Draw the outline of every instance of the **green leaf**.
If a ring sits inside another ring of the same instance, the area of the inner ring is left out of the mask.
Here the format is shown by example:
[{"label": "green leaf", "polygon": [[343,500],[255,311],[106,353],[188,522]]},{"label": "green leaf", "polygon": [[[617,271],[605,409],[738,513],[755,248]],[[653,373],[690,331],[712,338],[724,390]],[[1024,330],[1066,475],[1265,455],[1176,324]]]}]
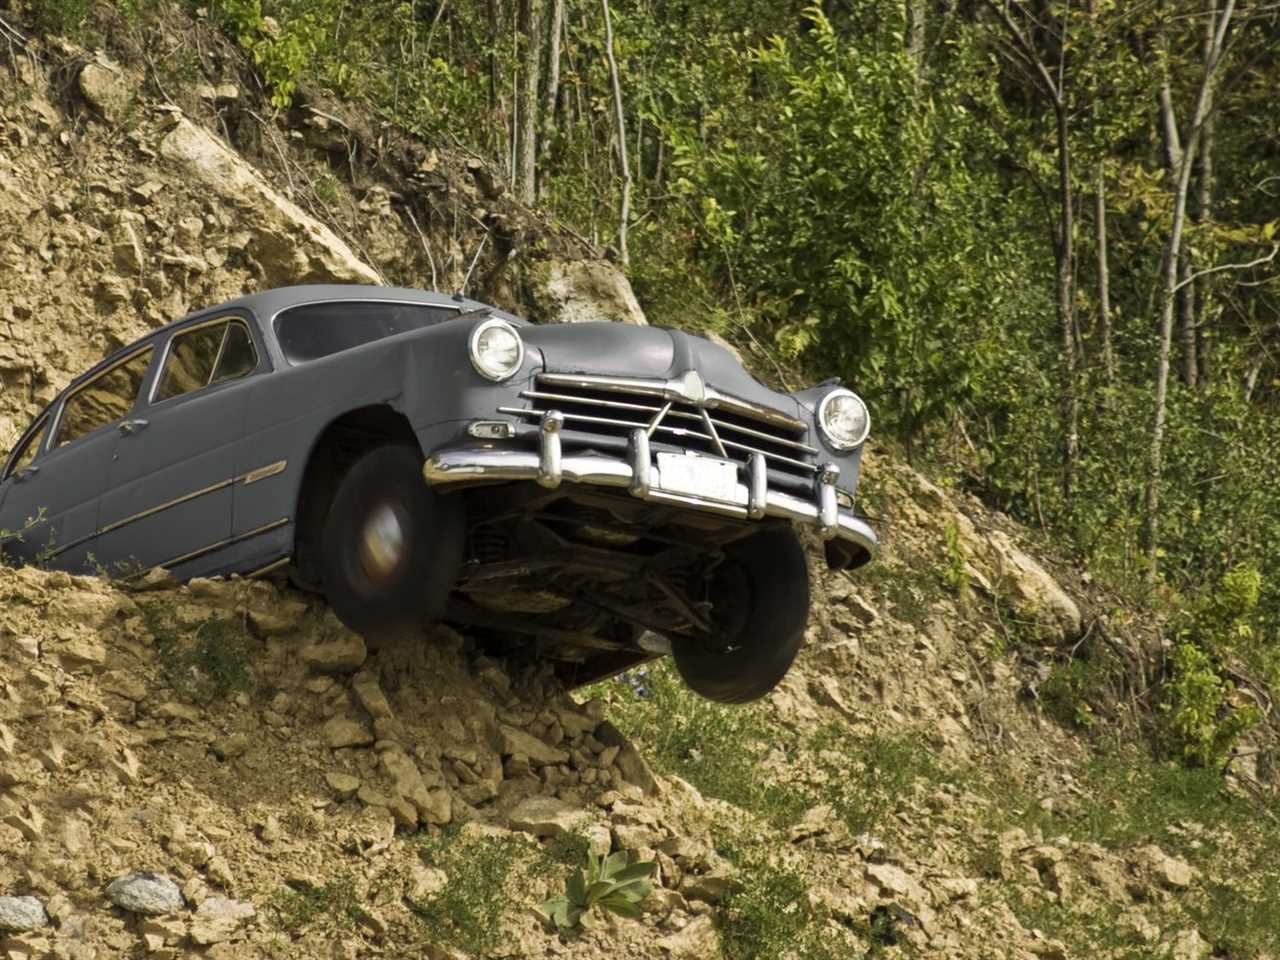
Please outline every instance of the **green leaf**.
[{"label": "green leaf", "polygon": [[600,906],[620,916],[631,918],[639,918],[644,913],[638,905],[623,897],[614,895],[610,895],[599,902]]},{"label": "green leaf", "polygon": [[613,892],[632,900],[639,900],[647,896],[652,889],[652,884],[646,880],[635,880],[615,887]]},{"label": "green leaf", "polygon": [[566,892],[568,899],[576,904],[586,904],[587,883],[586,879],[581,868],[576,868],[567,885]]},{"label": "green leaf", "polygon": [[644,861],[631,864],[620,871],[613,879],[619,884],[624,884],[634,880],[646,878],[653,873],[657,865],[655,861]]},{"label": "green leaf", "polygon": [[611,879],[619,872],[627,866],[628,860],[628,855],[626,851],[617,851],[609,856],[605,861],[601,875],[601,879]]},{"label": "green leaf", "polygon": [[593,905],[606,895],[615,889],[615,885],[612,881],[606,880],[602,880],[591,884],[586,891],[584,902],[588,908]]}]

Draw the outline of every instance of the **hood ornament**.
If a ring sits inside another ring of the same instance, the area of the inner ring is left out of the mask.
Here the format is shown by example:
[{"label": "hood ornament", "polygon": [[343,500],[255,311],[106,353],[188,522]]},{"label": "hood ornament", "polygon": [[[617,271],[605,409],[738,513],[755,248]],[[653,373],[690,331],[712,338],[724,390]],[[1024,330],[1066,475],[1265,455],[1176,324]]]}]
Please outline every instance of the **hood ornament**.
[{"label": "hood ornament", "polygon": [[704,403],[707,397],[707,392],[705,382],[696,370],[688,370],[677,379],[668,382],[669,388],[681,398],[691,403],[700,404]]}]

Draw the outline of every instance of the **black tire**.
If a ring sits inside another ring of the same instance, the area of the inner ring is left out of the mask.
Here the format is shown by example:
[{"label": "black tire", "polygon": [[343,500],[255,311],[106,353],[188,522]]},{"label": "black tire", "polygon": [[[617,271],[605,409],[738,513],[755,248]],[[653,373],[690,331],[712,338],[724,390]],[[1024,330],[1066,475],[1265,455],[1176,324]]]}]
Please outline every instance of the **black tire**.
[{"label": "black tire", "polygon": [[725,560],[716,569],[711,586],[712,615],[718,634],[710,639],[672,637],[673,659],[683,680],[695,692],[708,699],[725,703],[744,703],[764,696],[783,679],[801,648],[809,614],[810,587],[807,559],[797,534],[788,527],[776,527],[727,546]]},{"label": "black tire", "polygon": [[343,476],[329,508],[321,536],[320,565],[324,592],[333,611],[346,626],[372,640],[421,627],[442,614],[462,560],[465,524],[460,501],[436,493],[426,484],[421,473],[422,457],[417,449],[405,446],[384,446],[365,453]]}]

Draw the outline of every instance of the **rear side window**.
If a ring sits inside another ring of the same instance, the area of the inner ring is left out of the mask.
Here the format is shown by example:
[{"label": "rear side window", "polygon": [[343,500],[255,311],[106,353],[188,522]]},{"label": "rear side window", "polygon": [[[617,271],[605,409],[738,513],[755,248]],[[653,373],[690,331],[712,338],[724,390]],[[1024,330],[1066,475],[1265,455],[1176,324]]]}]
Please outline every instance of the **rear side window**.
[{"label": "rear side window", "polygon": [[6,478],[29,465],[34,458],[39,448],[48,417],[47,412],[36,421],[20,441],[18,446],[12,452],[7,469],[4,475]]},{"label": "rear side window", "polygon": [[257,368],[257,356],[250,333],[242,320],[227,319],[204,324],[193,329],[176,334],[171,342],[152,400],[157,402],[179,396],[215,384],[246,376]]},{"label": "rear side window", "polygon": [[153,353],[153,347],[148,347],[123,360],[80,387],[65,400],[58,424],[55,448],[70,443],[108,424],[124,418],[134,406]]},{"label": "rear side window", "polygon": [[285,356],[292,363],[300,363],[320,358],[384,338],[433,325],[457,316],[457,309],[416,304],[360,301],[347,301],[300,306],[282,312],[275,320],[276,335]]}]

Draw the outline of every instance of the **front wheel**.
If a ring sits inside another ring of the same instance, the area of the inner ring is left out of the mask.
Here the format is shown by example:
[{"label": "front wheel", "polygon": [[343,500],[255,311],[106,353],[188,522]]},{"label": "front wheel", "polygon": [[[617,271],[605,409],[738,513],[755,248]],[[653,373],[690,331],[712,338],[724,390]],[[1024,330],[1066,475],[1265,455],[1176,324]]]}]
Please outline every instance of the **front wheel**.
[{"label": "front wheel", "polygon": [[788,527],[774,527],[726,546],[724,559],[713,571],[707,586],[713,630],[708,636],[672,637],[672,652],[678,672],[689,687],[705,698],[726,703],[743,703],[763,697],[782,680],[800,650],[808,620],[810,593],[807,559],[797,534]]},{"label": "front wheel", "polygon": [[422,458],[417,450],[406,446],[386,446],[368,451],[350,468],[339,484],[323,527],[320,564],[324,590],[332,610],[345,625],[371,639],[421,626],[442,613],[462,560],[465,522],[458,500],[438,494],[426,485],[421,473]]}]

